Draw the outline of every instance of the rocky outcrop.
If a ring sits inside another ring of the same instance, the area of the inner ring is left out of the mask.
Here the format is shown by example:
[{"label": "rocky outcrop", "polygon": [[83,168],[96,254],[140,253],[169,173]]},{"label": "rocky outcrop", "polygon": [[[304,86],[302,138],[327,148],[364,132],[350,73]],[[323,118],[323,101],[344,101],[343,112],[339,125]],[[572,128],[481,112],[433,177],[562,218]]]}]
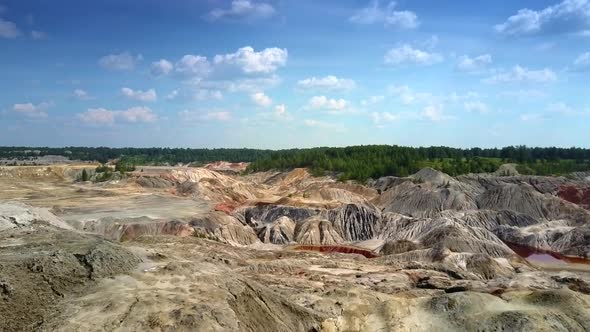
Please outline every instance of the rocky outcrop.
[{"label": "rocky outcrop", "polygon": [[260,241],[252,228],[244,225],[235,218],[227,215],[221,212],[213,212],[205,217],[192,219],[189,224],[194,228],[197,236],[201,235],[207,238],[216,240],[233,245],[249,245]]},{"label": "rocky outcrop", "polygon": [[340,234],[336,230],[333,226],[332,222],[326,219],[324,219],[318,216],[315,216],[298,223],[295,229],[295,241],[300,244],[317,245],[333,245],[342,243],[344,241]]},{"label": "rocky outcrop", "polygon": [[242,213],[244,217],[244,223],[250,225],[255,226],[270,223],[283,216],[287,217],[295,222],[302,221],[320,213],[320,209],[306,208],[278,205],[262,204],[261,205],[246,208],[240,211],[236,211],[236,213]]},{"label": "rocky outcrop", "polygon": [[265,224],[258,229],[257,232],[258,237],[262,242],[266,243],[281,244],[281,245],[288,244],[294,241],[295,227],[295,223],[289,218],[284,216],[277,219],[273,222],[269,224]]},{"label": "rocky outcrop", "polygon": [[371,205],[367,204],[347,204],[331,210],[322,212],[321,215],[332,222],[334,228],[345,241],[361,241],[370,239],[376,237],[380,230],[381,226],[381,212]]}]

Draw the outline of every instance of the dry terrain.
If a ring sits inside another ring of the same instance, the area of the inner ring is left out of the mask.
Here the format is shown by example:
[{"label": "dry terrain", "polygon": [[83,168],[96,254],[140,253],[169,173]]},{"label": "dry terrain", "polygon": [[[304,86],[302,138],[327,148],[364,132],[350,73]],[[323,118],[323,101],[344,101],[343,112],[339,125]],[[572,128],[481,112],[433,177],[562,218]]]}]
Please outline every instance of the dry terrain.
[{"label": "dry terrain", "polygon": [[590,183],[590,174],[577,173],[567,177],[537,177],[516,175],[476,174],[454,177],[426,168],[407,178],[385,177],[363,184],[337,181],[329,177],[314,178],[305,169],[239,175],[245,164],[214,163],[203,168],[175,167],[144,167],[121,178],[103,183],[78,182],[83,169],[93,172],[93,165],[0,166],[0,331],[424,331],[532,331],[590,331],[590,270],[586,260],[590,253],[590,216],[586,196]]}]

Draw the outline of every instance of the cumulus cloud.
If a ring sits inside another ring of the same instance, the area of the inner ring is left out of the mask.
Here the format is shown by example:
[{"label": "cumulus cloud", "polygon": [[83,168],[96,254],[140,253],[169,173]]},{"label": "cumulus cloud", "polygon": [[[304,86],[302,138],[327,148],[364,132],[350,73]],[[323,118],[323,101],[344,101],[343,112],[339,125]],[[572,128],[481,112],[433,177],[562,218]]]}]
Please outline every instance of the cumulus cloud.
[{"label": "cumulus cloud", "polygon": [[575,60],[573,65],[573,69],[579,71],[583,71],[590,70],[590,52],[586,52],[578,56]]},{"label": "cumulus cloud", "polygon": [[487,68],[488,66],[492,64],[492,56],[488,54],[484,54],[472,58],[467,55],[464,55],[460,57],[456,67],[460,71],[470,73],[477,73],[481,72]]},{"label": "cumulus cloud", "polygon": [[44,32],[36,30],[32,30],[31,33],[31,38],[33,38],[35,40],[41,40],[47,38],[47,34]]},{"label": "cumulus cloud", "polygon": [[310,119],[306,119],[302,122],[305,126],[313,128],[328,129],[342,131],[345,129],[341,124],[337,124],[332,122],[318,121],[320,120]]},{"label": "cumulus cloud", "polygon": [[80,100],[89,100],[93,98],[89,95],[87,91],[80,89],[75,89],[73,92],[73,97]]},{"label": "cumulus cloud", "polygon": [[471,112],[475,112],[479,113],[484,114],[489,112],[489,108],[488,105],[478,100],[474,100],[476,101],[467,101],[464,103],[464,107],[466,111]]},{"label": "cumulus cloud", "polygon": [[371,96],[366,99],[364,99],[361,101],[361,105],[364,106],[369,106],[382,102],[385,98],[384,96],[380,95],[374,95],[376,96]]},{"label": "cumulus cloud", "polygon": [[13,107],[13,111],[20,114],[30,118],[45,118],[49,116],[45,111],[54,104],[50,102],[43,102],[36,105],[29,102],[30,103],[14,104]]},{"label": "cumulus cloud", "polygon": [[542,116],[540,114],[536,113],[524,113],[526,114],[521,114],[519,117],[521,121],[527,122],[541,120],[542,118]]},{"label": "cumulus cloud", "polygon": [[308,108],[312,109],[332,111],[333,112],[341,112],[345,110],[350,107],[350,103],[343,99],[331,99],[324,96],[314,96],[309,100],[308,104]]},{"label": "cumulus cloud", "polygon": [[443,105],[441,104],[430,104],[432,105],[427,105],[423,110],[421,114],[421,116],[425,119],[432,121],[437,122],[450,119],[452,118],[444,113],[443,110]]},{"label": "cumulus cloud", "polygon": [[215,55],[213,62],[217,65],[234,65],[241,69],[242,72],[248,74],[267,74],[275,72],[280,67],[284,66],[287,63],[288,53],[286,49],[274,48],[267,48],[257,53],[250,45],[239,49],[234,53],[222,55]]},{"label": "cumulus cloud", "polygon": [[527,101],[531,99],[535,99],[547,97],[547,93],[544,92],[539,90],[531,89],[519,89],[521,90],[506,91],[501,93],[502,96],[505,96],[511,98],[518,98],[519,100],[523,100]]},{"label": "cumulus cloud", "polygon": [[556,73],[551,70],[547,68],[539,70],[530,70],[526,68],[519,65],[515,65],[511,70],[505,71],[501,71],[496,73],[490,77],[483,80],[483,82],[488,83],[497,83],[520,82],[544,83],[556,81],[557,77]]},{"label": "cumulus cloud", "polygon": [[232,19],[255,18],[268,18],[274,15],[277,11],[271,5],[267,3],[248,0],[233,0],[231,3],[229,8],[216,8],[209,12],[207,18],[213,21],[223,19]]},{"label": "cumulus cloud", "polygon": [[398,66],[399,65],[432,65],[444,61],[444,57],[437,53],[433,53],[426,51],[414,48],[411,45],[406,44],[389,50],[384,57],[384,60],[386,64]]},{"label": "cumulus cloud", "polygon": [[106,69],[123,71],[132,70],[134,69],[138,62],[144,58],[140,55],[133,55],[128,52],[123,52],[125,53],[107,55],[99,59],[99,64]]},{"label": "cumulus cloud", "polygon": [[266,95],[262,92],[258,92],[257,93],[253,93],[250,97],[253,102],[257,105],[261,107],[268,107],[272,105],[272,99]]},{"label": "cumulus cloud", "polygon": [[590,27],[590,0],[565,0],[559,3],[540,10],[534,10],[526,8],[518,10],[518,12],[510,17],[504,22],[494,27],[497,32],[505,35],[516,36],[549,33],[579,33]]},{"label": "cumulus cloud", "polygon": [[577,110],[572,107],[566,103],[562,102],[557,102],[559,103],[554,103],[549,105],[546,109],[550,112],[557,113],[564,115],[588,115],[589,113],[588,111],[582,110]]},{"label": "cumulus cloud", "polygon": [[275,112],[274,112],[276,116],[282,117],[287,116],[287,109],[286,105],[282,104],[280,104],[275,106]]},{"label": "cumulus cloud", "polygon": [[221,91],[217,90],[203,89],[196,89],[198,90],[194,93],[193,98],[200,101],[205,100],[221,100],[223,99],[223,95]]},{"label": "cumulus cloud", "polygon": [[198,82],[198,85],[204,88],[222,90],[230,92],[243,92],[254,93],[264,89],[269,89],[275,87],[281,83],[281,79],[276,75],[266,77],[246,78],[238,78],[231,80],[211,80]]},{"label": "cumulus cloud", "polygon": [[176,72],[182,75],[187,77],[192,76],[202,77],[208,75],[212,69],[210,64],[206,57],[198,55],[192,55],[188,54],[183,56],[176,64]]},{"label": "cumulus cloud", "polygon": [[150,89],[146,91],[139,90],[135,90],[125,87],[121,89],[121,91],[122,95],[129,99],[144,102],[153,102],[157,101],[157,94],[155,90],[154,89]]},{"label": "cumulus cloud", "polygon": [[231,113],[227,111],[208,111],[204,112],[200,111],[193,111],[185,110],[178,113],[179,116],[185,121],[217,121],[224,122],[231,121],[233,118]]},{"label": "cumulus cloud", "polygon": [[174,70],[174,66],[172,63],[165,59],[160,59],[159,61],[153,62],[152,61],[151,70],[152,75],[156,76],[160,76],[167,75],[173,71]]},{"label": "cumulus cloud", "polygon": [[178,90],[174,90],[170,92],[166,97],[167,100],[172,100],[176,99],[179,95],[179,94]]},{"label": "cumulus cloud", "polygon": [[149,107],[133,107],[126,110],[120,111],[109,110],[104,108],[100,108],[88,109],[86,112],[77,114],[77,117],[84,123],[95,125],[112,125],[118,120],[129,123],[149,123],[157,120],[157,116]]},{"label": "cumulus cloud", "polygon": [[348,90],[353,89],[356,85],[355,81],[351,79],[339,78],[332,75],[326,76],[321,78],[313,77],[298,81],[297,87],[302,90]]},{"label": "cumulus cloud", "polygon": [[18,37],[20,35],[20,31],[17,27],[16,24],[10,21],[7,21],[1,18],[0,19],[0,38],[4,38],[11,39]]},{"label": "cumulus cloud", "polygon": [[388,112],[373,112],[370,114],[374,124],[378,127],[382,127],[383,126],[387,123],[392,122],[398,119],[398,116]]},{"label": "cumulus cloud", "polygon": [[388,27],[392,27],[400,29],[413,29],[418,27],[420,23],[416,14],[411,11],[396,11],[396,2],[392,1],[386,6],[381,6],[379,0],[374,0],[366,7],[357,11],[354,15],[349,18],[349,21],[358,24],[382,24]]},{"label": "cumulus cloud", "polygon": [[399,99],[402,103],[407,105],[415,103],[430,102],[435,98],[432,94],[423,92],[417,92],[407,86],[397,86],[393,85],[388,87],[388,92]]}]

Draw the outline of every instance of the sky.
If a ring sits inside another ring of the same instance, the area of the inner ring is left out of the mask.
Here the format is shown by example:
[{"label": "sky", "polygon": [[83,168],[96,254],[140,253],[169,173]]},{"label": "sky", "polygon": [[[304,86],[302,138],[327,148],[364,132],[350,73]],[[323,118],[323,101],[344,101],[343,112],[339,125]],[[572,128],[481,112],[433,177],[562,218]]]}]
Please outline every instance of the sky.
[{"label": "sky", "polygon": [[281,148],[375,144],[391,144],[411,146],[498,147],[512,145],[577,147],[590,147],[590,0],[551,0],[440,1],[424,0],[373,1],[361,0],[117,0],[85,1],[73,0],[0,0],[0,146],[156,146],[206,148],[224,147]]}]

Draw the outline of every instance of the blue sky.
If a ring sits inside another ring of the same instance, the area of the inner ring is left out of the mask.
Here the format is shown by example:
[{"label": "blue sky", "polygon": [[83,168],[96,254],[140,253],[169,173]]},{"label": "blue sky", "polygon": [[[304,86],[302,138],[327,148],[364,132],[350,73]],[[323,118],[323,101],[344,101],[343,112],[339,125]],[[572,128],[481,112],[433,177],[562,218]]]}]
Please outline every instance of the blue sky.
[{"label": "blue sky", "polygon": [[590,79],[590,0],[518,1],[442,1],[408,0],[391,1],[341,0],[113,0],[91,1],[67,0],[0,0],[0,145],[65,146],[136,146],[277,148],[371,144],[392,144],[418,146],[443,145],[462,147],[488,147],[524,144],[531,146],[590,146]]}]

